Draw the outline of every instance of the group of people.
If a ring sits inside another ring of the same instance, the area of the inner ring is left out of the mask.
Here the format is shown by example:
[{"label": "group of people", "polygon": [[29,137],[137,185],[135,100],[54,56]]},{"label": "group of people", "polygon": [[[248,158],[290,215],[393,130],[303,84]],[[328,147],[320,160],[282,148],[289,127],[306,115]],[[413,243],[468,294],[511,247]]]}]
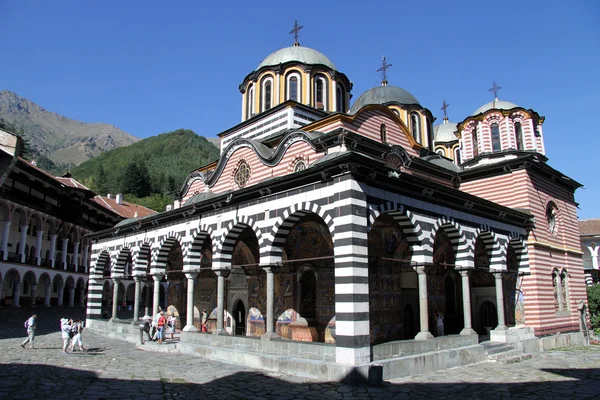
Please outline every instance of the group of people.
[{"label": "group of people", "polygon": [[60,320],[61,324],[61,330],[63,342],[63,353],[71,352],[75,351],[76,344],[81,352],[87,351],[83,346],[82,339],[82,332],[84,328],[84,323],[79,319],[70,319],[64,318]]},{"label": "group of people", "polygon": [[154,318],[147,316],[143,318],[140,327],[146,334],[149,341],[156,341],[161,345],[168,334],[173,340],[176,327],[176,323],[177,319],[174,315],[170,314],[167,317],[160,307],[158,312]]}]

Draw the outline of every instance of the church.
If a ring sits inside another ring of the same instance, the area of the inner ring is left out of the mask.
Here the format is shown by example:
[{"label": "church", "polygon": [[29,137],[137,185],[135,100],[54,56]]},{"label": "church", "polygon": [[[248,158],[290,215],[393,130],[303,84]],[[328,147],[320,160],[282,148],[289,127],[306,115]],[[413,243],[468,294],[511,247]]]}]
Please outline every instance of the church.
[{"label": "church", "polygon": [[[379,373],[384,379],[406,375],[421,368],[441,368],[484,360],[482,341],[505,343],[529,352],[580,342],[587,327],[585,308],[587,301],[574,193],[581,185],[550,166],[544,150],[543,117],[536,110],[498,99],[498,84],[492,86],[493,99],[456,124],[448,120],[444,101],[444,121],[434,126],[435,117],[413,94],[387,82],[388,62],[383,59],[381,84],[353,98],[351,81],[326,55],[298,43],[296,23],[294,45],[269,54],[240,82],[242,122],[218,134],[220,141],[220,158],[189,173],[174,205],[162,213],[127,219],[110,228],[90,234],[92,245],[87,308],[87,327],[136,338],[137,320],[145,313],[155,315],[160,307],[177,316],[181,335],[178,351],[273,370],[336,380],[355,373],[367,378]],[[116,309],[124,282],[133,284],[133,320],[121,321]],[[420,355],[425,362],[416,367]]]}]

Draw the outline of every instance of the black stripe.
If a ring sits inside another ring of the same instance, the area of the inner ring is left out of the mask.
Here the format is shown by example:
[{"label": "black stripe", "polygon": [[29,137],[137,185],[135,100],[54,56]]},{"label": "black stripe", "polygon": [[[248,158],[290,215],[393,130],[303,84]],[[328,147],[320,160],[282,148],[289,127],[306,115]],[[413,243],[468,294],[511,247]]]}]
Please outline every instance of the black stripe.
[{"label": "black stripe", "polygon": [[336,336],[336,347],[355,348],[359,348],[370,347],[370,335],[352,336],[342,336],[338,334]]},{"label": "black stripe", "polygon": [[365,302],[369,302],[369,295],[367,294],[336,294],[335,297],[335,302],[338,303],[349,303],[360,302],[364,303]]},{"label": "black stripe", "polygon": [[343,277],[336,277],[335,280],[335,284],[346,284],[350,283],[355,284],[367,284],[369,283],[369,279],[368,277],[358,276],[347,276]]},{"label": "black stripe", "polygon": [[369,313],[367,312],[353,313],[338,313],[340,312],[336,313],[336,321],[350,321],[354,322],[361,321],[369,321]]}]

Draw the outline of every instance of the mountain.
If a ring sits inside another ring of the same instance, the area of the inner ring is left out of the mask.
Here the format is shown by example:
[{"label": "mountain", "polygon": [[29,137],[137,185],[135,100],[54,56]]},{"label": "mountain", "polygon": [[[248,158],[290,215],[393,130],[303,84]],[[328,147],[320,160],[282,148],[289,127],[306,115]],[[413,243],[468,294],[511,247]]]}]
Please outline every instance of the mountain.
[{"label": "mountain", "polygon": [[139,139],[121,130],[110,124],[100,123],[87,123],[74,120],[49,111],[29,100],[7,90],[1,90],[0,95],[0,119],[4,120],[28,141],[28,152],[34,156],[46,156],[56,163],[72,163],[77,165],[104,152],[139,141]]}]

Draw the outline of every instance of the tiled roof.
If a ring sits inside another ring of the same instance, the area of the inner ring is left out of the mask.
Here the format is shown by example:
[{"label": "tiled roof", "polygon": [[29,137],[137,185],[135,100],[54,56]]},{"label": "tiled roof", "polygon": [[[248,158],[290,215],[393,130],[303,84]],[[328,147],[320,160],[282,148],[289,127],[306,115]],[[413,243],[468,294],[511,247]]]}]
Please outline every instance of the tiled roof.
[{"label": "tiled roof", "polygon": [[113,211],[118,214],[124,218],[132,218],[136,217],[140,218],[157,213],[154,210],[135,204],[127,202],[122,199],[121,204],[117,203],[116,199],[98,195],[91,200],[108,209]]},{"label": "tiled roof", "polygon": [[580,220],[578,221],[579,225],[580,236],[589,235],[600,235],[600,219],[591,219],[587,220]]},{"label": "tiled roof", "polygon": [[70,177],[69,178],[65,177],[55,177],[56,180],[67,186],[79,189],[89,190],[90,189],[86,187],[74,179]]}]

